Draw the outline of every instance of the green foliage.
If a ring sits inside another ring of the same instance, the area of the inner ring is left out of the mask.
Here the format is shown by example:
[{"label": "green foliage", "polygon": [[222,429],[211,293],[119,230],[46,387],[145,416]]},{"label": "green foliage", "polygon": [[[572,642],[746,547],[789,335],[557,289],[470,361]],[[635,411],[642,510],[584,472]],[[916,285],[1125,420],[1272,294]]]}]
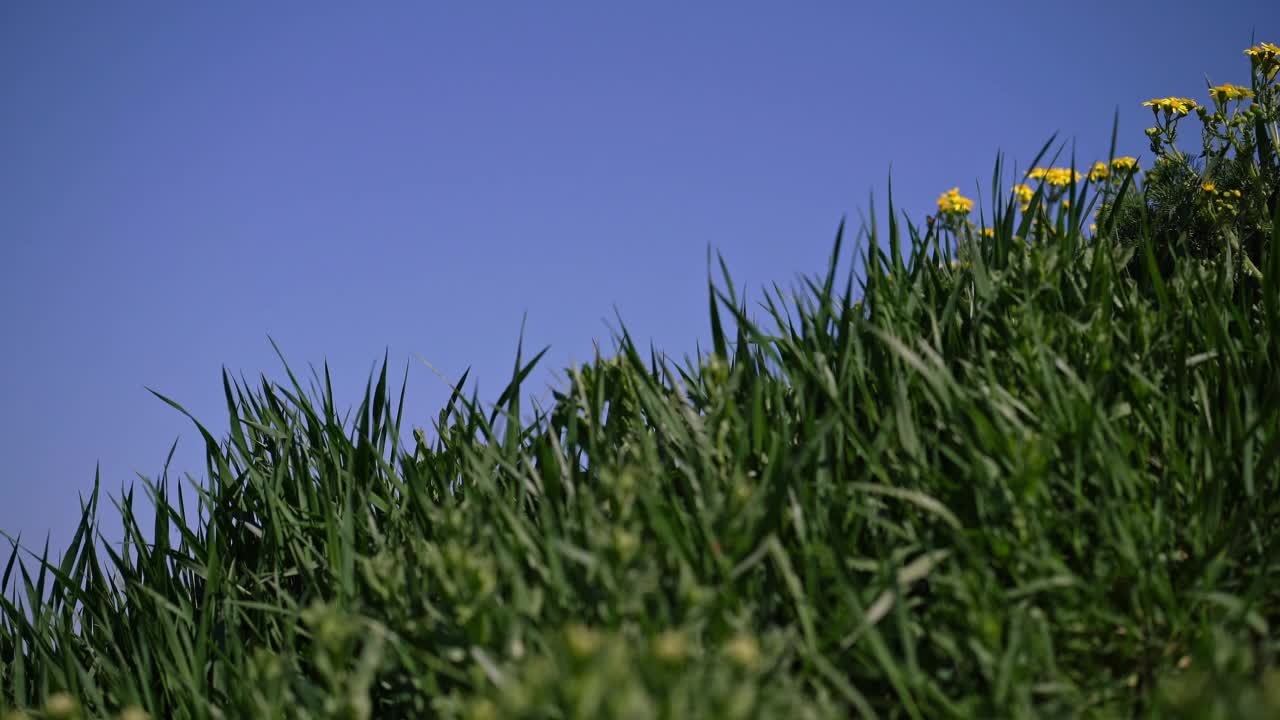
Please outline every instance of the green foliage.
[{"label": "green foliage", "polygon": [[[1272,219],[1280,203],[1280,159],[1273,149],[1280,143],[1280,90],[1277,86],[1275,46],[1264,43],[1247,51],[1251,56],[1251,84],[1248,88],[1227,84],[1209,88],[1212,107],[1182,97],[1150,100],[1156,124],[1147,130],[1155,160],[1143,183],[1144,192],[1129,194],[1103,209],[1113,211],[1110,221],[1117,239],[1133,244],[1149,239],[1163,271],[1167,272],[1177,257],[1189,255],[1200,260],[1227,257],[1226,263],[1237,280],[1242,273],[1251,283],[1260,280],[1263,248],[1272,231]],[[1179,121],[1193,110],[1201,125],[1201,149],[1195,157],[1187,156],[1176,144]]]},{"label": "green foliage", "polygon": [[[522,385],[537,361],[518,353],[511,384],[486,410],[461,382],[434,425],[402,445],[403,382],[397,397],[383,365],[351,419],[338,412],[327,368],[305,388],[286,363],[287,383],[223,381],[232,432],[218,440],[196,421],[207,445],[206,480],[171,489],[168,473],[117,500],[126,533],[122,545],[101,541],[97,481],[71,545],[60,558],[13,543],[0,588],[0,709],[46,717],[269,718],[1085,717],[1262,718],[1280,714],[1280,568],[1280,224],[1269,218],[1246,284],[1225,254],[1198,255],[1188,242],[1169,242],[1148,222],[1083,231],[1085,208],[1095,202],[1175,203],[1122,178],[1092,197],[1059,172],[1020,209],[1001,191],[981,234],[965,224],[963,199],[949,198],[950,216],[921,230],[893,216],[885,231],[872,220],[857,233],[864,272],[839,278],[843,227],[826,272],[793,292],[765,292],[758,322],[729,279],[709,284],[712,351],[678,364],[653,351],[645,357],[623,329],[613,355],[570,370],[549,408],[521,413]],[[1261,169],[1243,187],[1251,204],[1269,202]],[[962,261],[951,262],[954,239],[964,240]]]}]

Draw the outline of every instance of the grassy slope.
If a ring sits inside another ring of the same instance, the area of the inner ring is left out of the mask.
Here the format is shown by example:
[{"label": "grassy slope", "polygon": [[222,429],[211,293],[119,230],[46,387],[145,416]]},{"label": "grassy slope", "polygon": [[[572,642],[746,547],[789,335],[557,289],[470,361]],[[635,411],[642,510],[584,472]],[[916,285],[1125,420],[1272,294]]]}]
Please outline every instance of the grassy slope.
[{"label": "grassy slope", "polygon": [[865,279],[837,278],[838,238],[830,269],[793,295],[766,295],[767,324],[750,321],[739,298],[710,287],[714,348],[694,365],[674,366],[618,337],[616,355],[576,369],[551,408],[522,423],[520,382],[533,364],[518,358],[513,384],[489,412],[460,391],[438,417],[438,440],[401,448],[399,401],[384,368],[350,423],[335,409],[327,376],[249,387],[224,379],[233,433],[221,441],[208,434],[208,483],[170,497],[166,478],[152,487],[155,533],[143,536],[130,495],[120,502],[130,536],[124,549],[94,544],[97,492],[63,561],[10,555],[3,581],[16,589],[0,611],[0,704],[58,711],[64,690],[91,716],[142,706],[156,717],[672,717],[1272,717],[1279,711],[1280,587],[1280,257],[1272,234],[1260,254],[1261,278],[1239,278],[1225,262],[1182,260],[1161,273],[1156,250],[1178,257],[1178,240],[1151,232],[1134,243],[1082,233],[1083,213],[1061,213],[1033,228],[1011,205],[997,204],[991,237],[961,265],[937,256],[947,237],[898,223],[859,232]]}]

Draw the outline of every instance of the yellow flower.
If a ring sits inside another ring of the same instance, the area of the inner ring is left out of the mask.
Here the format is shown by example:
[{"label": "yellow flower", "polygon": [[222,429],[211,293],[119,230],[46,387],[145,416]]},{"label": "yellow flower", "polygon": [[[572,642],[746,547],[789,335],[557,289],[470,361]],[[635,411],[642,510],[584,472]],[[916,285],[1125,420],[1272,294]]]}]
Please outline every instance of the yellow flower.
[{"label": "yellow flower", "polygon": [[1069,209],[1070,207],[1070,201],[1065,199],[1062,201],[1062,205],[1064,209]]},{"label": "yellow flower", "polygon": [[1089,181],[1094,182],[1105,179],[1109,176],[1110,172],[1108,165],[1104,162],[1099,161],[1094,164],[1091,169],[1089,175]]},{"label": "yellow flower", "polygon": [[1114,170],[1121,171],[1131,171],[1136,170],[1138,163],[1136,158],[1129,156],[1123,156],[1111,159],[1111,166]]},{"label": "yellow flower", "polygon": [[973,206],[973,201],[960,195],[958,187],[948,191],[940,196],[937,202],[940,212],[947,214],[965,215],[969,213]]},{"label": "yellow flower", "polygon": [[981,233],[982,236],[988,238],[994,238],[994,228],[982,228]]},{"label": "yellow flower", "polygon": [[1090,224],[1089,229],[1091,233],[1096,233],[1097,231],[1097,225],[1095,224]]},{"label": "yellow flower", "polygon": [[1018,198],[1021,203],[1028,204],[1034,195],[1034,191],[1027,184],[1020,184],[1013,186],[1012,191]]},{"label": "yellow flower", "polygon": [[1213,99],[1220,103],[1225,103],[1232,100],[1239,100],[1254,97],[1253,92],[1248,88],[1235,85],[1228,83],[1210,88],[1210,94]]},{"label": "yellow flower", "polygon": [[1209,193],[1216,193],[1216,185],[1211,182],[1207,182],[1203,183],[1201,187],[1204,192]]},{"label": "yellow flower", "polygon": [[1048,174],[1049,170],[1041,167],[1036,167],[1029,172],[1027,176],[1030,179],[1038,180],[1044,178]]},{"label": "yellow flower", "polygon": [[1170,114],[1179,115],[1185,115],[1199,106],[1194,100],[1188,98],[1168,97],[1166,98],[1157,98],[1144,102],[1142,106],[1151,107],[1156,111],[1162,110]]},{"label": "yellow flower", "polygon": [[1066,168],[1051,168],[1045,174],[1044,179],[1048,184],[1059,187],[1069,185],[1080,180],[1084,176],[1080,173]]},{"label": "yellow flower", "polygon": [[1280,57],[1280,46],[1270,43],[1264,42],[1249,48],[1243,52],[1255,62],[1261,62],[1267,60],[1273,60]]}]

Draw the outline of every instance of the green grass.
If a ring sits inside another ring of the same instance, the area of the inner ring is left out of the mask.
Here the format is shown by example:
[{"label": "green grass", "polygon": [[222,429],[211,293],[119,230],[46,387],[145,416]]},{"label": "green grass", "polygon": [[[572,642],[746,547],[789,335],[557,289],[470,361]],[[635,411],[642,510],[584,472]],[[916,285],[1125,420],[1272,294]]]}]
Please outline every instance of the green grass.
[{"label": "green grass", "polygon": [[[895,215],[837,235],[828,269],[793,293],[774,288],[755,306],[736,296],[727,270],[708,287],[712,348],[679,365],[639,347],[623,329],[612,356],[572,369],[547,408],[521,408],[534,359],[518,353],[510,386],[489,409],[461,381],[431,433],[402,444],[403,399],[383,365],[352,418],[337,409],[327,370],[252,387],[223,376],[231,435],[207,441],[206,478],[171,493],[168,474],[118,499],[125,543],[100,543],[97,481],[72,544],[59,556],[13,544],[0,588],[0,715],[187,718],[402,717],[519,718],[931,718],[1124,717],[1271,718],[1280,710],[1280,223],[1277,161],[1261,152],[1237,159],[1255,170],[1228,175],[1243,190],[1238,215],[1217,214],[1191,238],[1133,177],[1040,190],[1025,213],[1010,198],[999,162],[978,230],[954,213],[918,227]],[[1264,70],[1258,103],[1274,114],[1275,96]],[[1217,166],[1197,166],[1188,201]],[[836,271],[849,254],[862,259],[858,274]],[[1102,207],[1097,233],[1085,231],[1094,201]],[[1275,114],[1263,115],[1258,131],[1275,138]]]}]

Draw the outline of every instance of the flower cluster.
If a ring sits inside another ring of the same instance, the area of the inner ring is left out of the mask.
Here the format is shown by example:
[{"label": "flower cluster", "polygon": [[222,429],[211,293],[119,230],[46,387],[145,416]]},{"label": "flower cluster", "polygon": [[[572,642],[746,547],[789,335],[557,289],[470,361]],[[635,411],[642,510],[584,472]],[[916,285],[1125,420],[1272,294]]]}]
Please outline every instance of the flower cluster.
[{"label": "flower cluster", "polygon": [[1078,182],[1084,177],[1081,173],[1075,170],[1059,168],[1052,168],[1045,176],[1045,182],[1053,186],[1062,187]]},{"label": "flower cluster", "polygon": [[[1131,200],[1114,199],[1123,206],[1114,207],[1106,196],[1100,206],[1103,216],[1110,217],[1113,211],[1121,213],[1105,225],[1128,237],[1138,232],[1144,223],[1164,231],[1184,234],[1193,253],[1201,258],[1214,257],[1224,245],[1231,249],[1236,270],[1255,279],[1261,278],[1258,238],[1270,236],[1275,198],[1280,192],[1280,160],[1276,149],[1280,144],[1276,121],[1280,120],[1280,88],[1275,81],[1280,72],[1280,46],[1265,41],[1243,51],[1250,58],[1250,81],[1240,84],[1207,82],[1205,104],[1182,97],[1155,98],[1142,104],[1152,109],[1155,122],[1147,131],[1154,159],[1144,178],[1142,196]],[[1201,125],[1201,149],[1179,148],[1179,120],[1190,114],[1196,115]],[[1187,215],[1188,200],[1197,208],[1194,215]]]},{"label": "flower cluster", "polygon": [[1219,190],[1216,183],[1207,182],[1201,184],[1201,189],[1209,195],[1220,195],[1223,197],[1235,197],[1237,200],[1245,194],[1237,190]]},{"label": "flower cluster", "polygon": [[1030,202],[1034,195],[1034,191],[1028,184],[1018,184],[1012,187],[1012,193],[1018,197],[1019,202],[1023,204],[1023,209],[1026,210],[1025,206]]},{"label": "flower cluster", "polygon": [[1175,143],[1178,120],[1193,111],[1198,110],[1203,114],[1204,110],[1195,100],[1188,98],[1168,97],[1157,98],[1143,102],[1143,107],[1151,107],[1157,125],[1144,131],[1150,139],[1152,152],[1158,156],[1167,148],[1176,153]]},{"label": "flower cluster", "polygon": [[[973,210],[974,201],[961,195],[957,186],[941,194],[936,202],[939,210],[940,229],[948,231],[958,236],[967,237],[975,230],[975,224],[966,217]],[[930,231],[934,228],[934,218],[930,217],[929,222]]]},{"label": "flower cluster", "polygon": [[[1139,171],[1138,159],[1131,156],[1112,157],[1109,162],[1099,161],[1092,166],[1088,176],[1090,182],[1096,184],[1100,191],[1100,202],[1095,210],[1100,215],[1109,208],[1113,199],[1118,193],[1125,180]],[[1089,232],[1097,233],[1096,224],[1092,224]],[[1068,201],[1063,200],[1064,207],[1069,207]]]},{"label": "flower cluster", "polygon": [[1138,164],[1136,158],[1129,156],[1123,156],[1112,159],[1109,165],[1103,161],[1098,161],[1091,167],[1088,177],[1090,182],[1097,183],[1106,180],[1111,177],[1113,170],[1117,173],[1130,173],[1136,171]]},{"label": "flower cluster", "polygon": [[1195,101],[1188,98],[1170,97],[1165,98],[1157,98],[1143,102],[1143,107],[1153,107],[1153,113],[1158,113],[1163,110],[1167,115],[1181,116],[1188,114],[1199,106]]},{"label": "flower cluster", "polygon": [[1031,179],[1042,180],[1048,184],[1055,187],[1064,187],[1079,181],[1084,177],[1080,172],[1065,168],[1046,168],[1038,167],[1033,169],[1029,172],[1027,177]]},{"label": "flower cluster", "polygon": [[1226,189],[1220,190],[1214,182],[1208,181],[1201,184],[1201,189],[1209,199],[1211,208],[1218,213],[1234,213],[1243,195],[1242,191],[1238,189]]},{"label": "flower cluster", "polygon": [[[1196,205],[1221,222],[1227,214],[1236,222],[1268,225],[1269,216],[1258,219],[1254,197],[1271,197],[1280,168],[1275,120],[1280,119],[1280,90],[1272,80],[1280,73],[1280,46],[1265,42],[1245,50],[1252,63],[1251,84],[1208,83],[1205,103],[1189,97],[1156,97],[1141,103],[1152,110],[1155,125],[1145,131],[1151,142],[1153,161],[1145,171],[1134,156],[1120,156],[1090,163],[1082,172],[1062,167],[1034,167],[1011,190],[1011,201],[1025,214],[1037,234],[1061,232],[1065,220],[1076,224],[1082,211],[1093,209],[1099,219],[1088,230],[1096,234],[1098,225],[1127,238],[1134,232],[1136,206],[1148,202],[1147,211],[1174,206],[1175,198],[1194,193]],[[967,219],[974,205],[955,188],[938,198],[941,226],[970,238],[994,237],[991,229],[980,229]],[[1186,154],[1177,146],[1179,122],[1188,115],[1196,115],[1204,127],[1204,153]],[[1253,163],[1255,158],[1274,171],[1244,179],[1234,164],[1237,157]],[[1074,186],[1086,178],[1096,198],[1077,193]],[[1139,173],[1144,173],[1137,196],[1120,192],[1132,182],[1137,187]],[[1167,214],[1160,222],[1186,224],[1186,220]],[[1074,211],[1069,220],[1064,210]]]},{"label": "flower cluster", "polygon": [[1136,171],[1138,167],[1138,163],[1137,159],[1131,156],[1124,156],[1111,159],[1111,165],[1112,169],[1118,172],[1122,171],[1127,172],[1131,172]]},{"label": "flower cluster", "polygon": [[[1064,197],[1067,188],[1083,179],[1085,175],[1071,168],[1049,167],[1036,167],[1027,172],[1027,179],[1041,181],[1045,186],[1043,207],[1060,203],[1063,208],[1069,209],[1071,203]],[[1026,183],[1013,186],[1012,191],[1019,203],[1019,209],[1024,213],[1030,211],[1030,203],[1036,191]],[[1102,165],[1105,171],[1105,164],[1100,163],[1091,170],[1090,177],[1095,178],[1098,171],[1098,165]],[[1033,226],[1038,220],[1033,219]]]},{"label": "flower cluster", "polygon": [[1210,88],[1210,95],[1214,100],[1220,104],[1235,100],[1241,100],[1251,98],[1255,95],[1249,88],[1234,85],[1230,83],[1226,83],[1221,85]]},{"label": "flower cluster", "polygon": [[1264,42],[1243,51],[1250,57],[1253,68],[1257,68],[1268,81],[1275,78],[1280,67],[1280,46],[1270,43]]},{"label": "flower cluster", "polygon": [[[1201,121],[1204,151],[1201,156],[1207,158],[1210,165],[1234,155],[1241,158],[1253,156],[1255,150],[1269,156],[1267,145],[1275,145],[1275,125],[1268,122],[1274,122],[1278,107],[1277,89],[1274,83],[1280,64],[1280,47],[1265,42],[1244,51],[1251,59],[1252,88],[1228,83],[1209,86],[1208,93],[1214,104],[1214,109],[1202,107],[1196,111]],[[1258,156],[1264,165],[1268,164],[1266,157]],[[1267,133],[1272,136],[1271,142],[1265,142]],[[1264,121],[1259,131],[1258,120]]]},{"label": "flower cluster", "polygon": [[942,194],[937,201],[939,211],[945,215],[967,215],[972,209],[973,205],[973,201],[960,195],[958,186]]},{"label": "flower cluster", "polygon": [[1243,51],[1254,60],[1259,62],[1268,59],[1273,59],[1280,58],[1280,47],[1272,43],[1264,42]]}]

